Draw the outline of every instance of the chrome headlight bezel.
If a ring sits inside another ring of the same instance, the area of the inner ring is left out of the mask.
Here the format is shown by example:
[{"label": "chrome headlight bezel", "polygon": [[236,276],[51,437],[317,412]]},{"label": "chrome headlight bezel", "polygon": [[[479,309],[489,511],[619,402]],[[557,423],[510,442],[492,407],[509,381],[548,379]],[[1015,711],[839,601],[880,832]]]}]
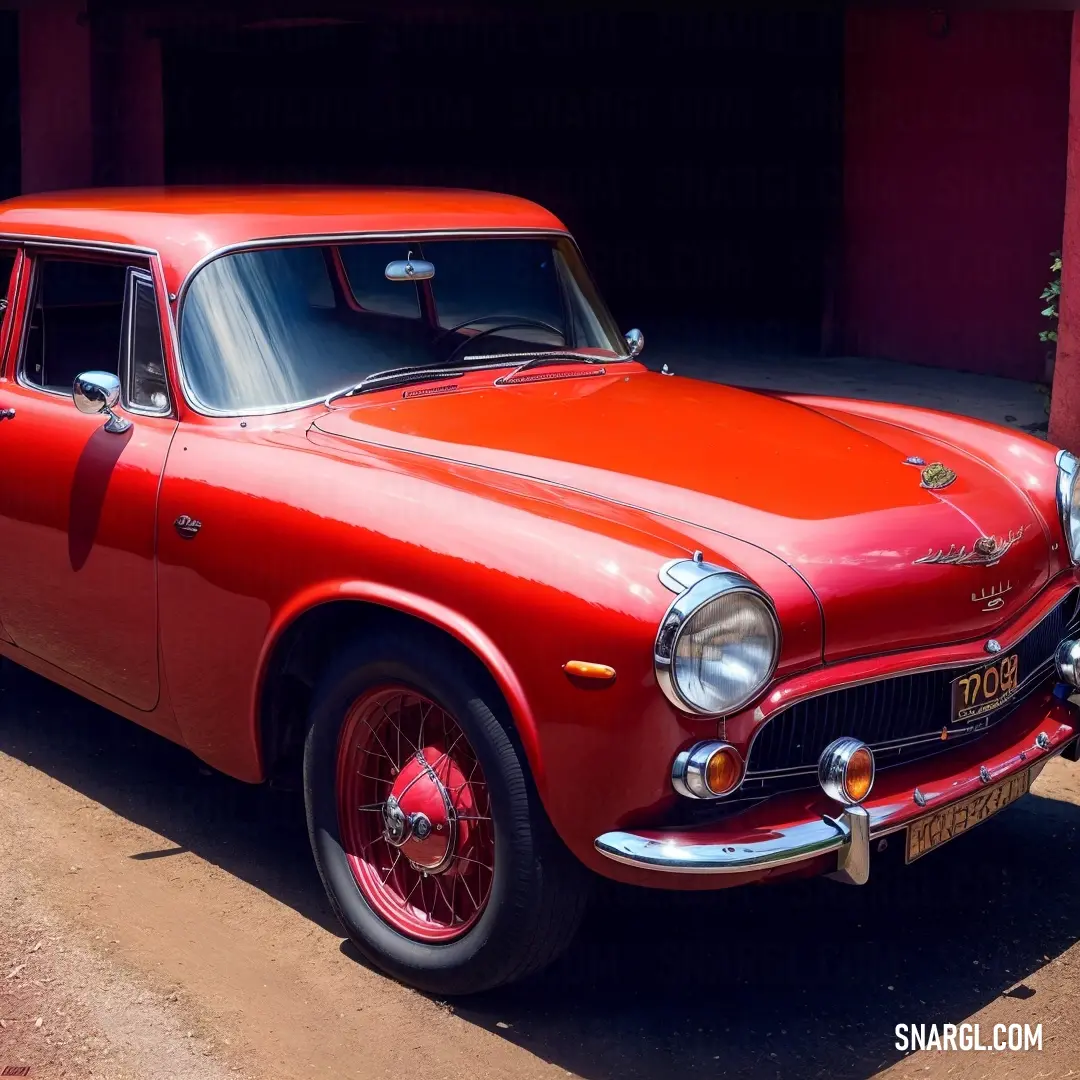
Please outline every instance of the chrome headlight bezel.
[{"label": "chrome headlight bezel", "polygon": [[1080,563],[1080,501],[1077,497],[1077,490],[1080,485],[1080,461],[1068,451],[1062,450],[1057,453],[1056,462],[1058,470],[1057,487],[1057,501],[1060,519],[1071,562],[1075,564]]},{"label": "chrome headlight bezel", "polygon": [[[779,660],[781,645],[781,629],[770,597],[752,582],[740,574],[702,563],[699,558],[694,561],[692,577],[696,578],[672,602],[660,623],[654,645],[654,669],[658,684],[669,701],[681,711],[703,717],[715,717],[729,715],[742,709],[762,693],[771,681]],[[759,678],[744,694],[728,703],[722,711],[704,707],[687,696],[679,685],[673,666],[679,638],[692,618],[702,607],[721,596],[733,593],[744,594],[761,604],[772,630],[773,641],[770,662]],[[670,588],[672,582],[682,586],[683,582],[670,564],[661,571],[661,578]]]}]

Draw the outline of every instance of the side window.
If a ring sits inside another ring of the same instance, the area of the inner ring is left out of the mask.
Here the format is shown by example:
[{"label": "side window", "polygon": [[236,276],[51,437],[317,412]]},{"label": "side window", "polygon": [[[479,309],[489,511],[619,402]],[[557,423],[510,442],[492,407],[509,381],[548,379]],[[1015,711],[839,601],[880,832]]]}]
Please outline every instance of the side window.
[{"label": "side window", "polygon": [[152,278],[148,272],[129,267],[123,353],[125,369],[121,379],[124,385],[124,404],[145,411],[164,413],[170,409],[165,369],[164,355],[158,306]]},{"label": "side window", "polygon": [[26,384],[57,393],[70,393],[75,378],[82,372],[97,370],[119,375],[127,268],[120,264],[44,257],[37,262],[34,299],[25,340],[22,365],[22,379]]},{"label": "side window", "polygon": [[[416,285],[410,282],[393,282],[386,280],[385,271],[388,262],[406,258],[410,252],[406,244],[362,243],[343,246],[338,248],[348,281],[348,285],[356,302],[363,311],[371,313],[416,318],[420,317],[420,304]],[[420,258],[418,246],[414,245],[413,257]]]}]

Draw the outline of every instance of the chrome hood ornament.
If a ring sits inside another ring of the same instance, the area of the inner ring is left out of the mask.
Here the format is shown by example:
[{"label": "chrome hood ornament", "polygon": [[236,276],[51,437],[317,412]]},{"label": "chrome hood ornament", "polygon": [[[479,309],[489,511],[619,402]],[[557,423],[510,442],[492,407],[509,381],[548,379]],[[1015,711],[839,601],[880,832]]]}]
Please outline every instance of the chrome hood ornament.
[{"label": "chrome hood ornament", "polygon": [[949,486],[957,479],[957,473],[939,461],[928,464],[921,456],[911,456],[904,459],[903,464],[920,468],[920,486],[929,490],[939,490]]},{"label": "chrome hood ornament", "polygon": [[931,550],[928,554],[914,561],[915,564],[974,565],[993,566],[1023,537],[1028,526],[1024,525],[1015,531],[1010,531],[1007,537],[981,536],[974,541],[970,550],[965,546],[961,546],[958,550],[954,544],[946,552],[943,548],[936,551]]}]

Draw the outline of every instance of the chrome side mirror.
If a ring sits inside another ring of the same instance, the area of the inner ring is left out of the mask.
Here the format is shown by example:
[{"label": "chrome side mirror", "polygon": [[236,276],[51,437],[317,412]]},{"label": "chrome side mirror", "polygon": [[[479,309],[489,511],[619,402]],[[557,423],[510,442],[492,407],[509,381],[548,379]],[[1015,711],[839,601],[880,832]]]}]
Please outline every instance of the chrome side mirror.
[{"label": "chrome side mirror", "polygon": [[74,381],[72,394],[74,402],[79,411],[88,414],[105,414],[109,418],[104,427],[110,433],[123,433],[131,427],[131,420],[116,415],[113,411],[120,401],[121,385],[117,376],[100,370],[81,373]]},{"label": "chrome side mirror", "polygon": [[424,260],[413,260],[410,250],[405,260],[398,260],[392,261],[385,267],[385,277],[391,281],[405,281],[428,280],[434,277],[435,273],[434,263]]},{"label": "chrome side mirror", "polygon": [[625,335],[625,339],[629,350],[629,354],[632,358],[638,356],[644,348],[645,340],[642,331],[636,328],[629,330]]}]

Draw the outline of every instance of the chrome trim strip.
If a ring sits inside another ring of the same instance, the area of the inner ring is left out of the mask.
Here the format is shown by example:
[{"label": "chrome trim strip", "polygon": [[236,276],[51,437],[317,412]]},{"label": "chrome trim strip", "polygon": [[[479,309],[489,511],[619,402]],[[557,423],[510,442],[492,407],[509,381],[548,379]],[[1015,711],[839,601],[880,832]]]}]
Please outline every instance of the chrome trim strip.
[{"label": "chrome trim strip", "polygon": [[[121,349],[121,404],[125,411],[138,415],[165,417],[172,415],[172,404],[167,371],[163,372],[168,400],[163,408],[155,408],[133,404],[130,400],[129,393],[134,380],[135,316],[138,290],[140,286],[149,288],[158,320],[159,334],[161,324],[157,295],[151,270],[128,265],[126,273],[123,335]],[[161,362],[164,369],[166,365],[164,340],[161,334]]]},{"label": "chrome trim strip", "polygon": [[152,257],[160,255],[157,249],[116,242],[96,240],[92,241],[76,238],[48,236],[31,233],[14,233],[0,232],[0,242],[14,242],[25,248],[32,247],[66,249],[74,248],[86,251],[93,251],[110,254],[125,253],[137,254],[144,257]]},{"label": "chrome trim strip", "polygon": [[[838,851],[837,871],[844,880],[862,884],[867,880],[869,852],[852,848],[852,838],[865,837],[865,844],[904,829],[970,796],[964,793],[953,798],[941,799],[926,813],[896,823],[895,819],[909,809],[910,798],[867,810],[869,828],[860,822],[853,830],[847,811],[837,817],[826,815],[774,831],[761,826],[767,838],[749,843],[713,842],[693,843],[693,831],[681,834],[690,842],[681,842],[678,834],[663,839],[622,831],[605,832],[594,841],[595,850],[614,861],[642,869],[676,873],[703,874],[743,873],[786,866]],[[994,769],[988,782],[997,783],[1023,768],[1031,768],[1033,778],[1051,758],[1060,754],[1079,737],[1074,734],[1052,750],[1043,749],[1038,739]],[[927,802],[935,801],[935,792],[927,794]],[[979,769],[972,769],[970,777],[979,777]],[[950,788],[957,785],[950,777]]]},{"label": "chrome trim strip", "polygon": [[1056,490],[1059,521],[1062,527],[1067,551],[1072,565],[1077,563],[1076,553],[1072,551],[1070,539],[1071,534],[1070,519],[1072,515],[1072,499],[1073,483],[1080,461],[1067,450],[1059,450],[1054,460],[1058,470]]},{"label": "chrome trim strip", "polygon": [[462,238],[488,239],[555,236],[566,237],[576,244],[566,230],[535,228],[416,230],[403,232],[373,231],[309,234],[275,237],[263,237],[223,246],[206,254],[193,265],[182,282],[175,301],[176,353],[182,393],[189,407],[198,414],[209,417],[269,416],[310,407],[325,401],[328,395],[271,408],[258,408],[232,411],[215,409],[201,402],[191,389],[186,376],[182,345],[183,307],[193,279],[208,263],[235,253],[269,248],[313,246],[354,242]]},{"label": "chrome trim strip", "polygon": [[[7,361],[9,354],[9,345],[12,339],[16,322],[18,301],[21,296],[28,263],[23,247],[17,247],[15,251],[15,264],[12,271],[17,269],[18,273],[14,275],[14,287],[10,288],[11,281],[9,276],[9,291],[3,309],[0,313],[0,378],[7,374]],[[15,359],[16,365],[18,360],[16,355]]]}]

